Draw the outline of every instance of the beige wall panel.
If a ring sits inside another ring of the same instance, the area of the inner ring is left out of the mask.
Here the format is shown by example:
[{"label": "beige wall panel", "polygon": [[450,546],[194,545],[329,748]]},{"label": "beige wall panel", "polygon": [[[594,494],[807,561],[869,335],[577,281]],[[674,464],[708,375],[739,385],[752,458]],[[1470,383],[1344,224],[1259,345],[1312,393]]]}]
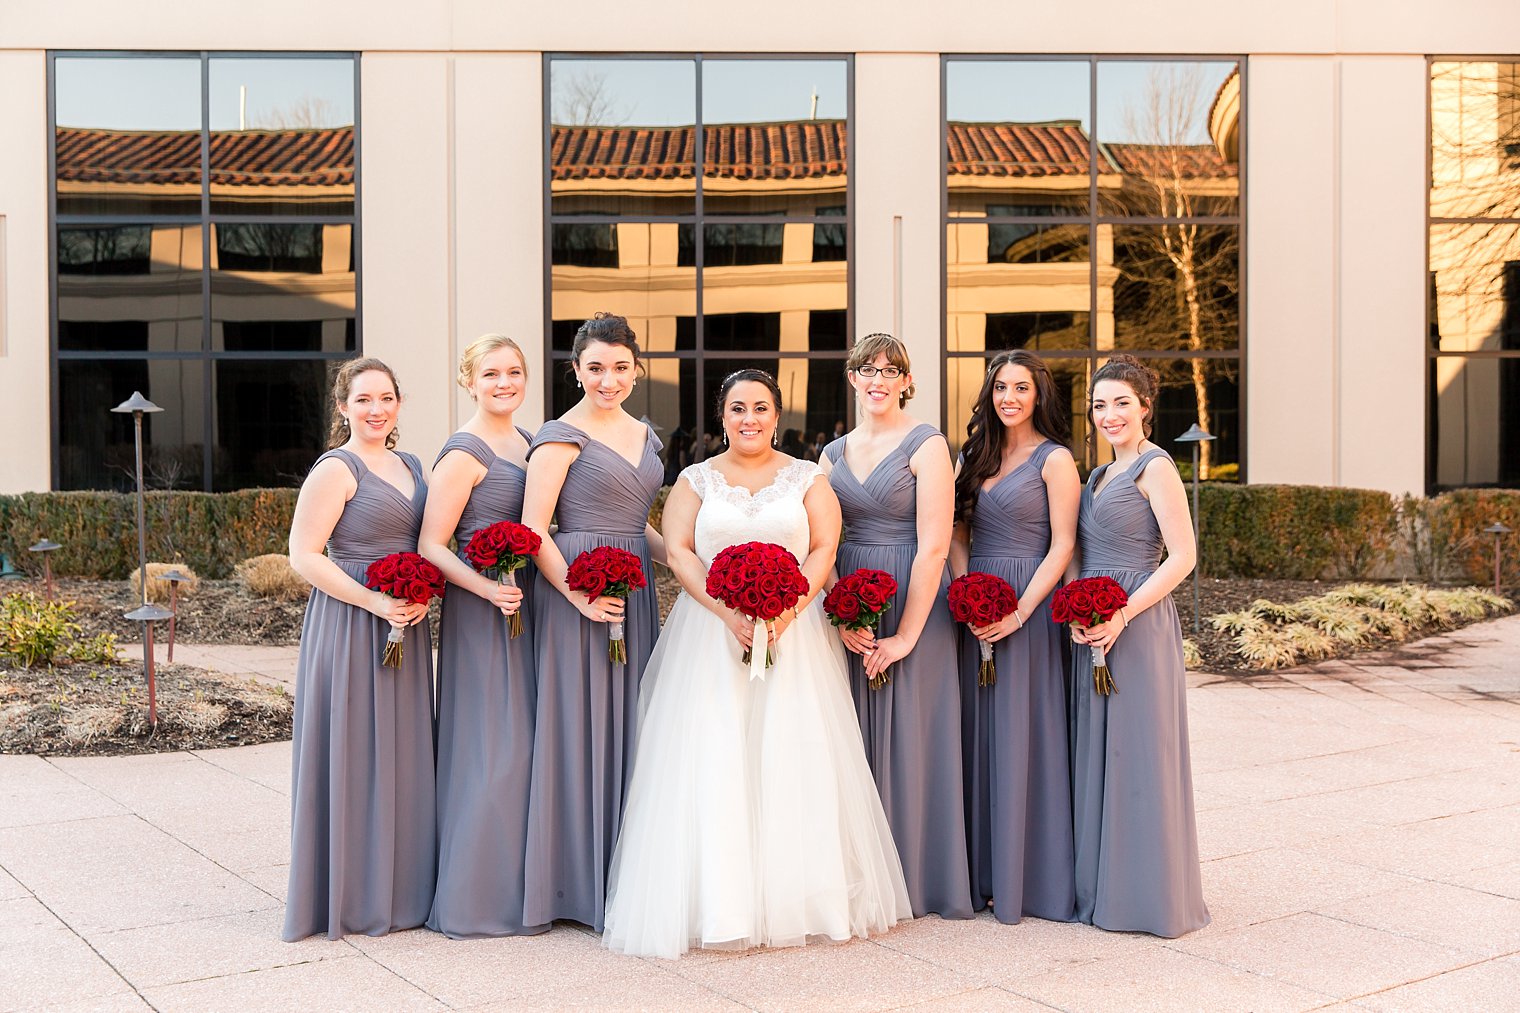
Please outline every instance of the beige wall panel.
[{"label": "beige wall panel", "polygon": [[[518,416],[519,423],[533,430],[543,420],[544,316],[542,89],[542,58],[537,54],[468,55],[456,57],[454,74],[455,226],[455,343],[448,353],[456,362],[459,350],[484,333],[497,332],[513,337],[524,350],[530,375],[526,401]],[[459,421],[473,413],[473,402],[455,387]]]},{"label": "beige wall panel", "polygon": [[1250,61],[1247,154],[1247,217],[1246,460],[1250,482],[1334,484],[1335,372],[1335,284],[1336,62],[1331,58],[1257,58]]},{"label": "beige wall panel", "polygon": [[1454,3],[1432,3],[1427,0],[1338,0],[1339,50],[1344,53],[1400,53],[1414,55],[1437,54],[1510,54],[1520,52],[1520,6],[1513,0],[1460,0]]},{"label": "beige wall panel", "polygon": [[1425,344],[1426,64],[1422,57],[1363,57],[1342,61],[1341,108],[1341,250],[1340,485],[1382,489],[1398,493],[1424,490],[1426,366]]},{"label": "beige wall panel", "polygon": [[417,454],[428,467],[448,434],[454,369],[448,350],[449,290],[449,176],[447,107],[448,57],[380,54],[364,56],[362,71],[363,311],[365,354],[380,357],[394,368],[406,398],[401,418],[402,448]]},{"label": "beige wall panel", "polygon": [[0,471],[0,494],[47,490],[51,482],[51,462],[49,382],[47,223],[47,115],[44,54],[40,52],[0,52],[0,215],[6,220],[0,238],[7,245],[0,259],[6,277],[0,279],[0,413],[0,432],[9,434]]},{"label": "beige wall panel", "polygon": [[939,426],[941,422],[941,253],[940,194],[941,190],[939,80],[939,56],[866,54],[856,58],[856,116],[850,156],[855,188],[855,337],[875,331],[893,331],[894,314],[894,217],[902,216],[902,323],[900,336],[909,348],[918,395],[910,406],[915,416]]}]

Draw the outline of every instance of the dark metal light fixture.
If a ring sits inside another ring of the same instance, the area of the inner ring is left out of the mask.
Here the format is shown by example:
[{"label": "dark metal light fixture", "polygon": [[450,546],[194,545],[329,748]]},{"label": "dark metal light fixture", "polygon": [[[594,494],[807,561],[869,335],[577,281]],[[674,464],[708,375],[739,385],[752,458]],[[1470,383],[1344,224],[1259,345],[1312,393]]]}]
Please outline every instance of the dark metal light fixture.
[{"label": "dark metal light fixture", "polygon": [[153,648],[153,622],[171,617],[173,612],[149,601],[146,578],[145,518],[143,451],[143,417],[145,413],[155,413],[163,410],[143,396],[140,392],[135,391],[130,398],[109,411],[116,413],[131,413],[134,419],[135,451],[136,510],[139,554],[139,582],[142,601],[141,606],[124,614],[126,620],[143,622],[144,636],[144,667],[148,693],[150,727],[156,728],[157,722]]},{"label": "dark metal light fixture", "polygon": [[1501,575],[1502,539],[1504,535],[1510,533],[1512,529],[1502,523],[1497,521],[1482,530],[1494,536],[1494,590],[1496,594],[1501,594]]},{"label": "dark metal light fixture", "polygon": [[170,610],[167,653],[167,663],[173,664],[177,613],[177,588],[179,583],[189,580],[189,576],[176,569],[172,569],[159,575],[158,579],[168,582],[170,587]]},{"label": "dark metal light fixture", "polygon": [[1192,453],[1192,517],[1195,542],[1195,564],[1193,568],[1193,628],[1196,635],[1200,630],[1200,591],[1199,587],[1202,558],[1200,539],[1201,520],[1200,515],[1199,483],[1200,459],[1200,444],[1217,439],[1195,422],[1189,429],[1174,440],[1174,442],[1191,444]]},{"label": "dark metal light fixture", "polygon": [[47,538],[43,538],[29,547],[29,551],[40,555],[43,563],[46,593],[47,600],[52,601],[54,597],[54,584],[50,564],[50,553],[62,548],[61,544],[54,542]]}]

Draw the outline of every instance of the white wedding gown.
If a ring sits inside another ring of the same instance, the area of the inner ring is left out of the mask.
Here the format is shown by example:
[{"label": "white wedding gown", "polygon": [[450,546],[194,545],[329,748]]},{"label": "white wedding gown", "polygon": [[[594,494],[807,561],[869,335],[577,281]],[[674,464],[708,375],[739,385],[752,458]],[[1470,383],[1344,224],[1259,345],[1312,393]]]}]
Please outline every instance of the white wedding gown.
[{"label": "white wedding gown", "polygon": [[[715,948],[800,945],[812,938],[864,937],[912,916],[898,855],[869,769],[848,684],[842,647],[826,621],[819,596],[782,635],[764,680],[751,681],[739,645],[718,617],[683,592],[674,605],[643,676],[635,766],[609,878],[604,941],[614,951],[673,959],[693,946]],[[796,461],[783,467],[772,483],[754,496],[702,462],[681,472],[703,500],[696,519],[695,548],[704,565],[728,545],[754,540],[781,544],[802,561],[810,543],[803,497],[821,470],[812,462]]]}]

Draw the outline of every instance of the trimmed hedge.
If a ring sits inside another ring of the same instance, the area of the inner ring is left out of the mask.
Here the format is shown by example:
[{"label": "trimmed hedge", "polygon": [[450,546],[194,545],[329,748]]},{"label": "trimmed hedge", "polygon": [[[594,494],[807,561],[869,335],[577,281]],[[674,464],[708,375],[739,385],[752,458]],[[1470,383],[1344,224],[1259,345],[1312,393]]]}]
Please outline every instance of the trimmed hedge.
[{"label": "trimmed hedge", "polygon": [[[1506,541],[1504,579],[1507,586],[1520,586],[1520,490],[1458,490],[1431,498],[1395,497],[1378,491],[1314,486],[1208,484],[1200,486],[1202,571],[1209,576],[1296,579],[1406,577],[1429,581],[1492,582],[1493,539],[1481,530],[1497,520],[1516,530]],[[146,495],[149,559],[187,563],[204,577],[226,578],[243,559],[286,550],[297,489],[250,489],[227,493],[151,492]],[[26,548],[44,536],[63,544],[51,561],[58,576],[124,579],[137,562],[134,496],[102,492],[55,492],[0,496],[0,547],[18,567],[38,572],[41,563]],[[663,493],[651,513],[658,528]]]},{"label": "trimmed hedge", "polygon": [[[204,577],[225,578],[238,561],[252,556],[285,551],[298,489],[250,489],[224,493],[157,491],[145,494],[148,559],[187,563]],[[137,565],[136,495],[106,492],[74,491],[0,496],[0,548],[18,568],[40,572],[40,562],[26,548],[45,536],[63,545],[52,555],[52,570],[59,576],[122,579]]]}]

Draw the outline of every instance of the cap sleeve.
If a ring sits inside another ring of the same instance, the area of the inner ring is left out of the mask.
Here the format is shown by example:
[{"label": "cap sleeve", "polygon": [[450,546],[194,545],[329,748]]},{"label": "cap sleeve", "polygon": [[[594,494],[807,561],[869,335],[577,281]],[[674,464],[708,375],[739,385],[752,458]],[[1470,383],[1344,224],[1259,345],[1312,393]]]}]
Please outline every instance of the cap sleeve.
[{"label": "cap sleeve", "polygon": [[823,455],[828,458],[832,465],[837,465],[843,455],[845,446],[845,441],[846,437],[841,436],[826,444],[822,451]]},{"label": "cap sleeve", "polygon": [[324,460],[331,459],[339,459],[347,466],[356,482],[362,479],[369,469],[353,452],[340,448],[336,448],[323,453],[313,464],[313,469]]},{"label": "cap sleeve", "polygon": [[451,451],[460,450],[468,454],[484,467],[489,468],[497,456],[482,439],[470,433],[456,432],[446,441],[435,460],[434,467]]},{"label": "cap sleeve", "polygon": [[541,446],[552,443],[563,443],[572,444],[580,449],[584,449],[589,439],[588,435],[577,428],[559,420],[551,420],[544,423],[533,438],[528,451],[529,458]]},{"label": "cap sleeve", "polygon": [[924,443],[933,438],[942,435],[936,427],[927,423],[921,423],[912,430],[904,439],[902,445],[903,453],[909,457],[913,456]]}]

